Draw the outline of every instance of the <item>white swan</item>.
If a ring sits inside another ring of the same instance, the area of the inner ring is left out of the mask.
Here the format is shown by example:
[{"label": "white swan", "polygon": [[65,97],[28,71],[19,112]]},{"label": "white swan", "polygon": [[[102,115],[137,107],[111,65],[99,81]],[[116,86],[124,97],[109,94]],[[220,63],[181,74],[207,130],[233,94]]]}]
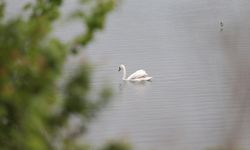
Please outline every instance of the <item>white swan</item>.
[{"label": "white swan", "polygon": [[121,70],[123,71],[123,75],[122,80],[137,81],[148,81],[152,79],[152,77],[149,77],[145,70],[139,70],[130,75],[127,79],[126,76],[126,69],[124,65],[122,64],[119,66],[119,70],[117,71],[121,71]]}]

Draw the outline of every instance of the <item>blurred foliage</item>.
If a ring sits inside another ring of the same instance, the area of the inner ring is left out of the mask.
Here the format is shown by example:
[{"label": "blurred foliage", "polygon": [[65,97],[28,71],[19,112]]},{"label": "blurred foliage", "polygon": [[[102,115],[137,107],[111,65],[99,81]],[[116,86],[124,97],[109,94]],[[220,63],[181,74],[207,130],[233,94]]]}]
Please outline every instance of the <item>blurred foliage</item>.
[{"label": "blurred foliage", "polygon": [[106,143],[108,144],[104,146],[103,150],[131,150],[132,149],[130,145],[124,142],[118,141],[112,141],[108,143]]},{"label": "blurred foliage", "polygon": [[[91,70],[87,63],[82,64],[72,78],[65,85],[62,92],[58,88],[58,80],[61,76],[62,70],[67,57],[73,52],[75,53],[88,44],[93,38],[96,31],[103,29],[107,15],[115,6],[115,0],[79,0],[79,4],[89,9],[80,9],[72,12],[72,17],[82,21],[85,30],[66,44],[50,34],[53,32],[55,22],[60,19],[60,9],[64,0],[38,0],[25,4],[22,11],[17,16],[10,18],[6,16],[5,11],[6,1],[0,0],[0,100],[0,142],[1,150],[47,150],[51,149],[70,150],[90,149],[87,143],[79,145],[75,140],[86,130],[86,124],[93,118],[100,107],[104,105],[110,96],[110,89],[103,89],[100,100],[93,101],[88,98],[88,94],[90,90],[90,84]],[[71,132],[68,127],[69,121],[72,116],[80,116],[81,121],[81,125]],[[122,150],[129,149],[122,145],[115,143],[105,147],[105,150]]]}]

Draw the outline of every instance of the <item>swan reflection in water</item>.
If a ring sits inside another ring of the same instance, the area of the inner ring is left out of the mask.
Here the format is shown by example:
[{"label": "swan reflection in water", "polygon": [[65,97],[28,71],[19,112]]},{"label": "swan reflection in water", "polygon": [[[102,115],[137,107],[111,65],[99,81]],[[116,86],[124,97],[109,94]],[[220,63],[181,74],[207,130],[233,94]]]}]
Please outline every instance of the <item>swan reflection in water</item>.
[{"label": "swan reflection in water", "polygon": [[146,88],[147,90],[147,85],[150,85],[152,83],[151,79],[148,83],[148,81],[138,81],[140,82],[136,81],[123,81],[120,83],[119,84],[119,91],[121,94],[126,87],[130,87],[131,85],[132,89],[134,89],[139,92],[144,91],[145,91]]}]

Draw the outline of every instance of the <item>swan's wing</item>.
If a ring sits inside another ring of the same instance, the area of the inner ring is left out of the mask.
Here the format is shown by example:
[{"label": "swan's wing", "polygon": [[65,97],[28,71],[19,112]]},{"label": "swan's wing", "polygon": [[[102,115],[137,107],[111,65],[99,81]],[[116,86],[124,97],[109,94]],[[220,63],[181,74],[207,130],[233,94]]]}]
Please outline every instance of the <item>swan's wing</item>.
[{"label": "swan's wing", "polygon": [[147,76],[148,76],[148,75],[145,70],[139,70],[129,76],[128,79],[128,80],[133,79],[143,78]]}]

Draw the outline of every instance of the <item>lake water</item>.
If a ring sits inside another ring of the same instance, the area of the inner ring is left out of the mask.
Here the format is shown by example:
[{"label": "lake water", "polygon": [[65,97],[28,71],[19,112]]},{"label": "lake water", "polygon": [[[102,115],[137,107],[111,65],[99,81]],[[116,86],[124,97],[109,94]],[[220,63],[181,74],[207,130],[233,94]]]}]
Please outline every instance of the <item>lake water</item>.
[{"label": "lake water", "polygon": [[[105,31],[101,33],[87,50],[88,55],[97,65],[93,84],[99,86],[108,80],[115,92],[112,102],[93,123],[87,138],[95,145],[108,139],[124,139],[134,144],[136,150],[164,150],[168,149],[175,150],[202,150],[207,148],[225,144],[233,141],[245,148],[250,149],[250,136],[249,119],[241,114],[249,108],[249,104],[245,102],[249,100],[249,81],[250,15],[250,1],[244,0],[218,0],[207,0],[203,1],[181,0],[177,1],[171,0],[124,0],[113,14],[109,17]],[[121,79],[122,73],[117,71],[119,64],[125,64],[129,73],[142,68],[146,70],[153,78],[152,82],[141,84],[124,83]],[[243,120],[239,118],[244,118],[244,124],[238,123]]]},{"label": "lake water", "polygon": [[[110,103],[90,125],[87,137],[83,138],[94,145],[98,145],[112,139],[121,139],[132,143],[136,150],[164,150],[168,149],[175,150],[203,150],[207,148],[227,144],[238,145],[250,150],[250,120],[247,114],[249,114],[250,80],[250,4],[250,0],[205,0],[201,1],[185,0],[121,0],[118,8],[108,18],[105,31],[99,33],[95,39],[81,55],[87,56],[95,65],[95,70],[92,82],[94,92],[107,83],[114,89],[114,95]],[[122,73],[117,71],[120,64],[125,64],[129,74],[139,69],[145,69],[153,78],[152,82],[148,82],[135,84],[121,81]],[[57,29],[56,34],[65,40],[78,32],[82,29],[76,24],[69,24]],[[63,10],[67,11],[75,7],[74,1],[67,1]],[[70,60],[69,66],[74,66],[82,57],[76,61]]]}]

